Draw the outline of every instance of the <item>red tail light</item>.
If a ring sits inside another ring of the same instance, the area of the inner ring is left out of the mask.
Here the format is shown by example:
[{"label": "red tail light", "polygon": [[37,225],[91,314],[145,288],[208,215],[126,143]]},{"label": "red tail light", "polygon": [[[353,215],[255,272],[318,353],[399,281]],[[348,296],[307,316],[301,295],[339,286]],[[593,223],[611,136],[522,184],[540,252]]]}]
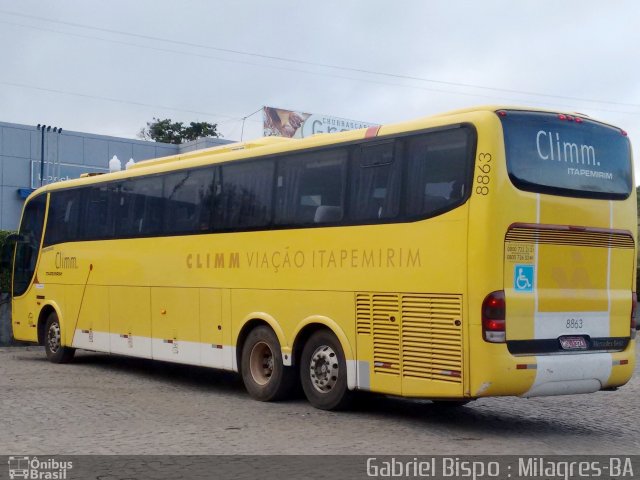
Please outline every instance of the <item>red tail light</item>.
[{"label": "red tail light", "polygon": [[636,337],[637,331],[637,316],[636,318],[638,302],[636,292],[632,292],[632,305],[630,323],[630,335],[632,339]]},{"label": "red tail light", "polygon": [[504,291],[494,291],[486,296],[482,305],[482,317],[483,337],[485,341],[493,343],[504,343],[506,340],[506,305]]}]

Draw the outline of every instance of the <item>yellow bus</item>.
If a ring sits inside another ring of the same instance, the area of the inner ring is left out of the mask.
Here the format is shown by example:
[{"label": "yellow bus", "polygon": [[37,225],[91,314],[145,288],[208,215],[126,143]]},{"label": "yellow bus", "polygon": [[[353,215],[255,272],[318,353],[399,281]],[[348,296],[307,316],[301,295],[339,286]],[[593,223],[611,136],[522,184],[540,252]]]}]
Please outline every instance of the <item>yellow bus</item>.
[{"label": "yellow bus", "polygon": [[578,114],[509,107],[478,107],[402,123],[300,139],[267,138],[141,162],[129,170],[50,184],[32,193],[25,205],[13,258],[12,299],[14,338],[44,344],[49,361],[65,363],[80,349],[239,371],[250,396],[263,401],[285,399],[298,383],[313,406],[324,409],[343,408],[354,391],[362,390],[458,405],[483,396],[540,396],[613,390],[629,381],[634,367],[635,329],[636,203],[630,143],[625,131]]}]

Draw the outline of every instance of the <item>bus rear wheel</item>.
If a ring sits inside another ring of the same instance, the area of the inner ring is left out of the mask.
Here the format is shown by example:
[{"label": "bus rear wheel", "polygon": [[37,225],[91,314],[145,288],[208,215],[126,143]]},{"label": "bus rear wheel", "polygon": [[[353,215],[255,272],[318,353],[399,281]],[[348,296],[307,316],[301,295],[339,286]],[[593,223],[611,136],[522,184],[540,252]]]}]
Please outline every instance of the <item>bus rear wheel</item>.
[{"label": "bus rear wheel", "polygon": [[340,343],[333,333],[326,330],[319,330],[312,335],[305,345],[301,357],[300,368],[301,382],[305,395],[312,406],[325,410],[337,410],[346,408],[350,403],[352,394],[347,387],[347,381],[346,360]]},{"label": "bus rear wheel", "polygon": [[62,346],[62,334],[59,320],[56,313],[52,312],[48,317],[45,326],[45,332],[44,343],[46,355],[49,361],[53,363],[69,363],[73,358],[76,350],[73,348]]},{"label": "bus rear wheel", "polygon": [[261,401],[275,401],[284,399],[290,395],[295,381],[295,375],[291,367],[284,367],[281,348],[277,336],[268,326],[259,326],[250,332],[243,346],[241,360],[241,373],[245,387],[252,398]]}]

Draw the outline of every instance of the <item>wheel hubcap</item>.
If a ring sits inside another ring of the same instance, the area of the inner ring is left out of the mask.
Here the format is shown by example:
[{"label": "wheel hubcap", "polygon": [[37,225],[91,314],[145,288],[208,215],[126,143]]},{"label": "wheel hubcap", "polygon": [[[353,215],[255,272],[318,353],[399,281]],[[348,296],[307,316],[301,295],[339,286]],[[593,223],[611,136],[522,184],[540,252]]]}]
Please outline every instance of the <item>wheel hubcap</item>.
[{"label": "wheel hubcap", "polygon": [[322,393],[326,393],[332,390],[337,383],[339,371],[338,358],[335,352],[331,347],[325,345],[317,348],[312,355],[310,363],[310,375],[312,383],[315,389]]},{"label": "wheel hubcap", "polygon": [[48,333],[48,338],[47,336],[49,350],[53,353],[56,353],[60,347],[61,343],[61,337],[60,328],[58,323],[53,323],[50,327]]},{"label": "wheel hubcap", "polygon": [[260,385],[265,385],[270,379],[273,373],[274,367],[274,358],[272,350],[266,342],[258,342],[252,348],[249,361],[251,374],[254,381]]}]

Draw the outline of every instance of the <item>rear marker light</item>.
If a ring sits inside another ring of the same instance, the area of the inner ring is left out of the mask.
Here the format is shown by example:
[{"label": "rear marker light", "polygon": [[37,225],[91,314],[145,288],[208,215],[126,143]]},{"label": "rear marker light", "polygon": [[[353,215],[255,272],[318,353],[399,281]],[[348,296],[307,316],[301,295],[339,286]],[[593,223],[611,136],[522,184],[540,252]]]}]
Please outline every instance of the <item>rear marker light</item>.
[{"label": "rear marker light", "polygon": [[566,120],[567,118],[567,116],[563,114],[559,114],[558,117],[561,120]]},{"label": "rear marker light", "polygon": [[506,305],[504,291],[494,291],[486,296],[482,304],[482,311],[481,311],[483,335],[484,340],[491,343],[504,343],[506,340]]},{"label": "rear marker light", "polygon": [[502,117],[503,117],[507,116],[507,112],[505,111],[498,111],[497,114]]},{"label": "rear marker light", "polygon": [[583,119],[579,117],[576,117],[575,120],[576,123],[583,123]]},{"label": "rear marker light", "polygon": [[622,130],[621,129],[621,134],[626,137],[628,135],[626,131]]}]

